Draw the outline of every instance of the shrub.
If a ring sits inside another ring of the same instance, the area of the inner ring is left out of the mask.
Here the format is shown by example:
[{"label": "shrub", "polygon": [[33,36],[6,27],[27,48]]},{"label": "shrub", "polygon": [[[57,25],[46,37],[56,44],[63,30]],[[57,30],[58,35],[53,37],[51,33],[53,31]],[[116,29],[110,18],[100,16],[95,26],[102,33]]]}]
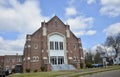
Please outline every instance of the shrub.
[{"label": "shrub", "polygon": [[15,73],[15,69],[11,69],[13,70],[10,72]]},{"label": "shrub", "polygon": [[26,71],[28,74],[30,72],[30,68],[27,68]]},{"label": "shrub", "polygon": [[87,62],[86,65],[87,66],[85,67],[92,68],[92,63],[91,62]]},{"label": "shrub", "polygon": [[80,63],[80,67],[83,68],[83,63]]},{"label": "shrub", "polygon": [[45,71],[45,66],[42,66],[40,67],[41,71]]},{"label": "shrub", "polygon": [[33,71],[35,72],[39,71],[37,70],[37,69]]}]

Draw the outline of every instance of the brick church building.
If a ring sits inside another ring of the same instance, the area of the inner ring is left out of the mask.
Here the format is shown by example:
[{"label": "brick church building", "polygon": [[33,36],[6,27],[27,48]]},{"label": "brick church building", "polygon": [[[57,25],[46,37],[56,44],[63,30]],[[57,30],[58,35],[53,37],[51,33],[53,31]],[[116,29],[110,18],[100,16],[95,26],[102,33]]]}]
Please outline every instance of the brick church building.
[{"label": "brick church building", "polygon": [[[0,56],[0,65],[3,66],[8,69],[11,70],[14,68],[19,72],[21,71],[26,72],[26,69],[30,69],[32,71],[38,70],[38,71],[42,70],[39,68],[44,67],[46,71],[55,70],[68,70],[79,69],[80,67],[80,63],[83,62],[84,62],[83,57],[83,51],[82,46],[81,39],[76,37],[72,32],[70,29],[70,27],[68,24],[64,24],[57,16],[55,16],[47,22],[45,22],[45,21],[41,23],[41,27],[36,31],[32,34],[28,34],[26,37],[26,42],[24,46],[24,48],[23,55],[12,55]],[[22,69],[24,70],[21,70]]]},{"label": "brick church building", "polygon": [[[70,65],[77,68],[80,68],[80,62],[82,62],[81,56],[82,58],[83,56],[83,52],[81,40],[82,39],[78,38],[71,32],[70,27],[69,25],[65,24],[56,16],[55,16],[47,22],[45,22],[45,21],[41,23],[41,28],[40,28],[32,34],[28,34],[26,37],[26,42],[24,47],[23,62],[23,68],[24,72],[27,68],[29,68],[33,71],[35,70],[39,70],[41,69],[39,68],[44,66],[46,69],[47,70],[62,70],[59,68],[66,69],[64,68],[69,69],[69,64]],[[68,68],[66,68],[67,66]]]}]

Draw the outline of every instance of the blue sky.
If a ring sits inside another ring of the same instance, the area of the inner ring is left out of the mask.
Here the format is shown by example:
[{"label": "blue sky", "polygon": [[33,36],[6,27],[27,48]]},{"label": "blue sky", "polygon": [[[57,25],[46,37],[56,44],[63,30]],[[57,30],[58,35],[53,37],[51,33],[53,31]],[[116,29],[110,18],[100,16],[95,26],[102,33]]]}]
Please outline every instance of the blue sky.
[{"label": "blue sky", "polygon": [[76,36],[81,38],[83,46],[83,48],[87,48],[87,49],[95,47],[96,45],[104,43],[107,36],[110,35],[114,35],[120,32],[120,0],[59,0],[61,1],[55,0],[0,0],[0,55],[16,54],[17,53],[22,54],[25,41],[25,38],[26,34],[30,34],[36,31],[41,26],[41,22],[45,20],[46,22],[50,19],[55,15],[57,15],[65,24],[69,24],[70,26],[70,28]]}]

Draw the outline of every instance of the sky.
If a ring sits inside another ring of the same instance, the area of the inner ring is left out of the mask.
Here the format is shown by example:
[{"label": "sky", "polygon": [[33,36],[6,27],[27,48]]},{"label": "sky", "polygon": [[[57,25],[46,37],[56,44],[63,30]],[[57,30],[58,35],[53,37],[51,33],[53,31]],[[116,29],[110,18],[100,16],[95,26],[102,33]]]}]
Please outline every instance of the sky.
[{"label": "sky", "polygon": [[92,48],[99,44],[103,44],[104,43],[107,36],[112,35],[116,35],[119,31],[120,33],[120,0],[0,0],[0,55],[14,55],[17,53],[21,55],[23,54],[23,52],[25,41],[26,34],[30,34],[34,33],[37,29],[41,27],[41,22],[50,20],[55,15],[59,17],[65,24],[69,24],[70,26],[71,31],[79,38],[81,38],[81,40],[83,48],[88,49]]}]

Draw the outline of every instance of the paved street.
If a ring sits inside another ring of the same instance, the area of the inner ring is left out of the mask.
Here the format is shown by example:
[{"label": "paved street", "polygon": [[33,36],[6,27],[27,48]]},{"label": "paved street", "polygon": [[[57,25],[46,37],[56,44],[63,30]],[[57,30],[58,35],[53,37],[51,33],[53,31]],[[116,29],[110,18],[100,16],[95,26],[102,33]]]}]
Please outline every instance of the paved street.
[{"label": "paved street", "polygon": [[82,77],[120,77],[120,70],[112,70],[114,71],[110,71],[98,73],[90,75],[84,76],[79,76]]}]

